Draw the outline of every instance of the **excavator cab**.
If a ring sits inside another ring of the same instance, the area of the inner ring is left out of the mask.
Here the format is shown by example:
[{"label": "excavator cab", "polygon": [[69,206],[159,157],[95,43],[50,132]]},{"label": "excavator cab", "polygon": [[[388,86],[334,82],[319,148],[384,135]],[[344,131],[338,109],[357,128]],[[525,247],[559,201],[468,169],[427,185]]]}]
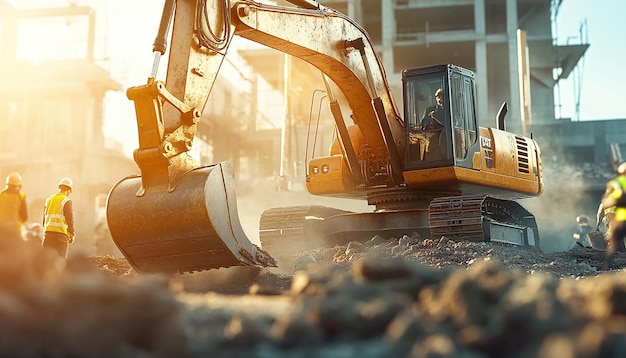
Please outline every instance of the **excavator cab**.
[{"label": "excavator cab", "polygon": [[407,187],[438,189],[451,189],[462,195],[487,194],[509,199],[541,195],[543,189],[539,148],[533,139],[504,131],[504,116],[507,110],[504,103],[497,117],[497,128],[479,127],[476,109],[474,74],[470,70],[451,64],[440,64],[404,70],[402,74],[404,99],[405,137],[406,142],[404,179]]},{"label": "excavator cab", "polygon": [[477,119],[475,114],[474,89],[474,77],[471,71],[449,64],[408,69],[402,72],[405,113],[405,121],[406,141],[408,149],[406,153],[406,170],[434,167],[444,167],[453,165],[462,166],[471,166],[471,153],[477,151]]}]

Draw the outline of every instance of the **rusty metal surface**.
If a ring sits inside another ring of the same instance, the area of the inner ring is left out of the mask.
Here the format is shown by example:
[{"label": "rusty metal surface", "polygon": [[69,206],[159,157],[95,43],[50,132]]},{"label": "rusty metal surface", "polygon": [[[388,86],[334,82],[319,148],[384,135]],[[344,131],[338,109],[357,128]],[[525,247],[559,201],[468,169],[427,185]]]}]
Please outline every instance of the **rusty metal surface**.
[{"label": "rusty metal surface", "polygon": [[147,191],[141,196],[136,195],[141,187],[141,177],[128,177],[116,184],[111,191],[107,200],[107,222],[114,242],[136,270],[140,272],[191,272],[223,267],[243,265],[276,266],[275,260],[271,256],[249,241],[239,222],[234,191],[234,181],[231,167],[224,162],[212,166],[198,168],[188,172],[172,191],[152,189]]}]

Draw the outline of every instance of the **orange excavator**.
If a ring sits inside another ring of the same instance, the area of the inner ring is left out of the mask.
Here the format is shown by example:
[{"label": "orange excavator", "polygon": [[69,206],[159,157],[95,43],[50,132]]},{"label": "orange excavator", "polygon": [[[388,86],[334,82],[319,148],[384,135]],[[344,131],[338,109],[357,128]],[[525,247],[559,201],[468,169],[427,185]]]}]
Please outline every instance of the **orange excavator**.
[{"label": "orange excavator", "polygon": [[[501,108],[494,128],[479,127],[476,115],[474,73],[447,63],[402,71],[403,115],[399,114],[381,62],[367,34],[353,19],[311,0],[290,0],[290,7],[263,4],[246,0],[166,0],[159,31],[154,44],[155,60],[152,73],[146,84],[128,89],[126,94],[135,104],[140,146],[133,154],[142,174],[121,179],[109,192],[106,211],[107,223],[114,242],[136,271],[184,273],[237,265],[276,266],[274,255],[305,244],[312,246],[366,237],[371,233],[389,237],[414,232],[435,237],[444,235],[452,239],[500,242],[514,245],[539,247],[539,234],[534,217],[514,200],[541,195],[543,188],[540,154],[536,141],[504,131],[505,104]],[[251,243],[241,227],[237,212],[233,169],[226,161],[204,167],[188,155],[207,99],[233,36],[239,36],[304,60],[321,71],[338,135],[327,156],[312,158],[307,164],[306,186],[310,194],[364,200],[376,208],[371,212],[350,212],[322,206],[299,206],[267,209],[260,218],[260,247]],[[168,37],[171,42],[165,83],[156,79],[159,59],[166,51]]]}]

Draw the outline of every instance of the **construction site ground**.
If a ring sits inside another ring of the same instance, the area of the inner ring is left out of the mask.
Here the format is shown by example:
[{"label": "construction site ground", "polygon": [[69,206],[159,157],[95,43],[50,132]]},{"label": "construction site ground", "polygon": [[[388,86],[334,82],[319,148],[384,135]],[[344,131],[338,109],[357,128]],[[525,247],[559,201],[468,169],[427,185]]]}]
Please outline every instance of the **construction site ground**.
[{"label": "construction site ground", "polygon": [[618,253],[611,272],[600,271],[604,252],[576,247],[564,252],[553,253],[489,243],[455,242],[443,238],[435,240],[407,236],[389,241],[375,237],[363,242],[303,252],[278,258],[279,268],[233,267],[182,275],[138,274],[124,258],[85,255],[75,252],[66,262],[34,246],[0,253],[0,317],[1,355],[15,357],[353,357],[617,357],[626,355],[626,254]]}]

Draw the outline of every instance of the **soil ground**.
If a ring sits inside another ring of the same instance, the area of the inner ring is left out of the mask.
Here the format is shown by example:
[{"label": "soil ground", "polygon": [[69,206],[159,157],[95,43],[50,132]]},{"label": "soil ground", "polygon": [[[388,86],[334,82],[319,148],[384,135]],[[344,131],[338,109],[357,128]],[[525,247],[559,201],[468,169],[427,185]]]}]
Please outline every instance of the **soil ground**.
[{"label": "soil ground", "polygon": [[583,357],[626,356],[626,254],[618,253],[611,272],[600,271],[604,252],[576,247],[569,251],[554,253],[490,243],[456,242],[443,238],[435,240],[407,236],[388,241],[375,237],[365,242],[312,250],[278,258],[279,268],[234,267],[182,275],[143,274],[135,272],[123,257],[72,255],[67,261],[32,247],[0,253],[0,355],[15,357],[310,357]]}]

